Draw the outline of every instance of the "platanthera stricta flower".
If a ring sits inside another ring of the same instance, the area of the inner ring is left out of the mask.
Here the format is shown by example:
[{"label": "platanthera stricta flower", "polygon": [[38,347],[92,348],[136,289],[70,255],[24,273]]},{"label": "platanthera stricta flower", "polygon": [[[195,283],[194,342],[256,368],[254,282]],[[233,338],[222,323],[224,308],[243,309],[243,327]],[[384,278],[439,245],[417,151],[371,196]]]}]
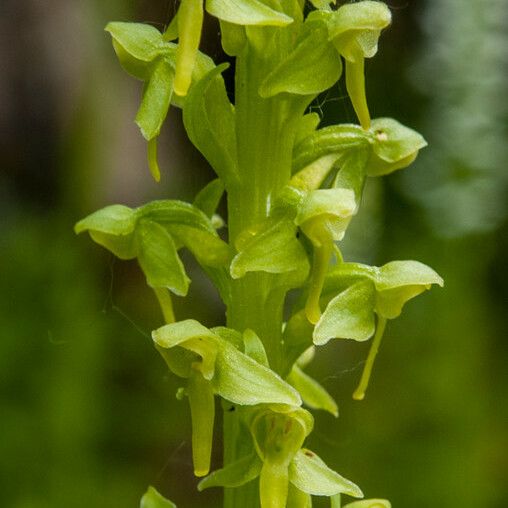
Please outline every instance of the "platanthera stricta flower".
[{"label": "platanthera stricta flower", "polygon": [[311,432],[313,425],[313,418],[309,412],[300,408],[282,405],[264,405],[247,411],[245,420],[253,438],[254,452],[244,457],[222,469],[214,472],[202,481],[199,486],[199,490],[215,486],[240,486],[259,477],[260,508],[284,508],[288,506],[299,508],[311,507],[311,496],[335,496],[342,493],[355,497],[363,497],[362,492],[355,484],[333,471],[313,452],[303,447],[304,440]]},{"label": "platanthera stricta flower", "polygon": [[235,404],[250,406],[265,403],[278,403],[296,406],[302,404],[299,394],[271,370],[240,351],[228,340],[231,335],[208,329],[195,320],[187,320],[166,325],[154,331],[152,335],[155,344],[171,371],[178,376],[188,380],[186,390],[191,408],[193,435],[193,452],[195,475],[204,476],[209,472],[214,419],[214,394],[218,395]]}]

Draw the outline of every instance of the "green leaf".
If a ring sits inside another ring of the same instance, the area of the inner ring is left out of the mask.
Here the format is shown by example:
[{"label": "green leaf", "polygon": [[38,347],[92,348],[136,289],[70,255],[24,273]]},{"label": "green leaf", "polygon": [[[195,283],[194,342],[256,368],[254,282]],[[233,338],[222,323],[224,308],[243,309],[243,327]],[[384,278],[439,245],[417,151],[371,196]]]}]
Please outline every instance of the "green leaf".
[{"label": "green leaf", "polygon": [[223,79],[220,74],[228,65],[224,64],[210,71],[200,80],[191,87],[183,108],[183,119],[185,128],[191,141],[205,157],[218,175],[226,184],[237,177],[237,164],[235,114],[234,109],[227,96]]},{"label": "green leaf", "polygon": [[140,503],[140,508],[176,508],[175,504],[162,496],[154,487],[150,486],[146,492],[143,496]]},{"label": "green leaf", "polygon": [[342,70],[342,66],[333,47],[328,41],[326,28],[318,24],[311,24],[306,33],[293,50],[282,62],[273,69],[260,86],[259,92],[262,97],[267,98],[283,92],[301,95],[315,95],[329,88],[338,81]]},{"label": "green leaf", "polygon": [[393,261],[385,265],[379,269],[376,279],[376,287],[378,292],[376,306],[376,312],[384,317],[388,319],[393,319],[399,316],[405,303],[412,298],[431,288],[432,283],[440,286],[444,285],[443,279],[433,270],[429,267],[417,261]]},{"label": "green leaf", "polygon": [[349,503],[342,508],[391,508],[391,504],[388,500],[380,499],[367,499],[369,500],[356,501],[352,503]]},{"label": "green leaf", "polygon": [[303,247],[296,237],[296,228],[293,223],[285,218],[277,221],[270,220],[262,230],[244,242],[237,242],[239,251],[233,260],[230,268],[231,276],[236,279],[243,277],[248,272],[262,271],[272,273],[304,272],[303,280],[310,269],[306,253]]},{"label": "green leaf", "polygon": [[295,364],[292,369],[287,379],[287,380],[300,394],[305,405],[313,409],[321,409],[327,411],[336,417],[338,416],[338,408],[336,403],[327,391],[315,380],[302,371],[299,366]]},{"label": "green leaf", "polygon": [[138,244],[138,260],[147,280],[148,285],[153,288],[157,288],[166,287],[179,296],[186,296],[188,289],[190,280],[187,276],[182,263],[179,257],[173,240],[165,228],[154,222],[147,220],[141,220],[136,230],[136,237]]},{"label": "green leaf", "polygon": [[173,90],[174,70],[170,64],[162,58],[154,67],[144,89],[141,105],[136,116],[136,123],[139,127],[144,138],[149,141],[159,135],[163,123],[167,115]]},{"label": "green leaf", "polygon": [[373,283],[367,279],[356,283],[332,299],[326,308],[315,328],[313,335],[313,340],[316,345],[321,345],[326,343],[333,338],[343,338],[352,339],[358,341],[364,341],[370,338],[374,334],[375,328],[374,312],[375,298],[375,288]]},{"label": "green leaf", "polygon": [[194,206],[204,212],[207,217],[211,219],[216,211],[220,201],[221,200],[225,190],[223,182],[218,178],[209,182],[196,196],[194,200]]},{"label": "green leaf", "polygon": [[258,363],[268,368],[269,368],[269,364],[265,349],[261,340],[253,330],[248,329],[243,332],[244,352],[245,354],[253,359]]},{"label": "green leaf", "polygon": [[353,497],[363,497],[363,494],[358,486],[353,483],[332,470],[315,454],[309,450],[303,449],[296,454],[291,463],[289,470],[289,478],[292,484],[302,491],[312,495],[323,496],[332,496],[339,493],[343,493]]},{"label": "green leaf", "polygon": [[216,372],[213,382],[216,392],[227,400],[240,405],[252,405],[266,403],[278,403],[298,406],[302,403],[298,393],[275,373],[257,362],[248,356],[240,352],[228,343],[222,342],[217,355],[216,366]]},{"label": "green leaf", "polygon": [[349,189],[353,191],[355,196],[355,200],[358,206],[360,203],[366,178],[365,170],[369,154],[367,150],[363,149],[358,149],[347,153],[340,161],[340,169],[333,183],[333,187]]},{"label": "green leaf", "polygon": [[231,487],[229,488],[239,487],[255,479],[260,474],[262,466],[262,462],[255,452],[249,455],[233,462],[224,468],[215,471],[199,482],[198,487],[199,492],[211,487]]},{"label": "green leaf", "polygon": [[273,9],[260,0],[206,0],[206,10],[212,15],[222,20],[239,25],[279,26],[284,26],[293,22],[292,18],[281,12]]},{"label": "green leaf", "polygon": [[203,9],[203,0],[181,0],[177,18],[179,42],[177,48],[174,87],[176,95],[182,96],[186,95],[190,86],[195,65],[200,41],[204,14]]},{"label": "green leaf", "polygon": [[373,134],[372,142],[373,146],[373,154],[367,166],[367,174],[370,176],[381,176],[406,167],[414,161],[420,149],[428,145],[424,138],[417,132],[404,126],[395,120],[388,118],[379,118],[372,121],[371,130]]}]

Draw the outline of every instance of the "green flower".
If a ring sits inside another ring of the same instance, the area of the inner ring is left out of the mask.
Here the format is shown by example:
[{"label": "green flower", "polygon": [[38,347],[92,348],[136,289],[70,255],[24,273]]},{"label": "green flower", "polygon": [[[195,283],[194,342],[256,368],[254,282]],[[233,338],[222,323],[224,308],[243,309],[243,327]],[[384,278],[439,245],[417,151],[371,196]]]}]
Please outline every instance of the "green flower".
[{"label": "green flower", "polygon": [[270,405],[252,409],[247,415],[247,424],[253,437],[255,451],[250,455],[230,464],[225,468],[214,472],[199,483],[199,490],[214,486],[237,487],[259,477],[261,508],[283,508],[287,506],[302,507],[310,506],[310,496],[335,496],[342,493],[355,497],[363,497],[362,492],[356,485],[330,469],[315,453],[302,447],[305,439],[311,432],[313,425],[313,418],[308,412],[300,408]]},{"label": "green flower", "polygon": [[343,338],[364,341],[375,335],[367,360],[360,384],[354,395],[354,399],[363,400],[373,365],[387,321],[399,316],[406,302],[427,290],[434,284],[443,286],[443,280],[436,272],[424,264],[414,261],[393,261],[379,268],[355,263],[340,263],[328,275],[324,284],[323,295],[328,295],[328,303],[324,312],[313,331],[313,340],[316,345],[324,344],[333,338]]},{"label": "green flower", "polygon": [[214,420],[214,395],[216,394],[235,404],[250,406],[265,403],[289,404],[297,407],[301,402],[299,394],[271,370],[237,349],[238,344],[234,345],[235,332],[219,329],[210,330],[194,320],[187,320],[163,326],[151,333],[155,344],[171,371],[178,376],[188,380],[185,391],[188,396],[191,412],[193,431],[192,441],[195,475],[204,476],[209,472]]}]

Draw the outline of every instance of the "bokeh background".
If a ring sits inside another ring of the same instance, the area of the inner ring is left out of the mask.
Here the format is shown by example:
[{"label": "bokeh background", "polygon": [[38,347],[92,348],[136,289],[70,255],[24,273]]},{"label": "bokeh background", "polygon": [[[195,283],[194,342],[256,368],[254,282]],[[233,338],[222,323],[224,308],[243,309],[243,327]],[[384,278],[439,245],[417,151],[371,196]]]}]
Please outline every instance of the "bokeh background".
[{"label": "bokeh background", "polygon": [[[150,344],[149,331],[162,323],[157,306],[135,263],[117,262],[85,237],[76,237],[71,228],[79,218],[114,201],[134,206],[158,197],[189,199],[213,176],[208,166],[186,139],[179,112],[173,108],[161,137],[162,184],[155,185],[147,172],[144,143],[133,122],[141,86],[121,71],[103,28],[108,20],[147,21],[162,29],[175,11],[174,0],[0,0],[0,506],[8,508],[123,508],[136,506],[147,485],[152,484],[183,508],[220,505],[220,493],[196,494],[190,459],[190,424],[187,405],[174,399],[178,385]],[[365,403],[350,400],[369,346],[337,341],[318,355],[310,370],[340,402],[340,419],[319,415],[309,446],[343,474],[360,484],[368,496],[390,498],[395,508],[504,508],[508,506],[507,355],[508,249],[507,197],[508,179],[508,3],[504,0],[392,0],[393,25],[382,37],[379,55],[367,65],[368,94],[373,116],[392,116],[423,133],[430,145],[409,170],[370,183],[365,207],[344,247],[348,259],[380,264],[393,259],[418,259],[434,267],[446,279],[445,289],[436,289],[408,304],[401,319],[390,323]],[[214,292],[188,258],[193,285],[188,298],[176,300],[178,318],[196,317],[208,325],[221,324],[223,310]],[[342,85],[313,104],[325,123],[355,120]],[[224,60],[217,38],[217,25],[209,18],[203,48],[218,61]]]}]

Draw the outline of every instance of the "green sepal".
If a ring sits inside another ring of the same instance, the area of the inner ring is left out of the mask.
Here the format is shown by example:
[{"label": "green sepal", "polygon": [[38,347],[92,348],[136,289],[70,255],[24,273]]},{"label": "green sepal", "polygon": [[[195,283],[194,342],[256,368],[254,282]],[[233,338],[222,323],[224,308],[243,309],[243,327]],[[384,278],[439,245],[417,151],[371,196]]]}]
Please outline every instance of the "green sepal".
[{"label": "green sepal", "polygon": [[298,42],[292,52],[271,71],[262,83],[259,89],[261,97],[268,98],[283,92],[300,95],[316,95],[325,90],[329,89],[340,77],[342,69],[341,61],[336,57],[336,53],[333,47],[328,41],[328,34],[326,28],[318,24],[310,24],[303,36]]},{"label": "green sepal", "polygon": [[309,450],[303,449],[296,453],[291,463],[289,470],[289,478],[292,484],[302,491],[312,495],[321,496],[331,496],[342,493],[358,498],[364,497],[359,487],[353,483],[332,470],[314,453]]},{"label": "green sepal", "polygon": [[210,219],[197,207],[185,202],[176,200],[158,200],[147,204],[138,209],[138,213],[143,217],[158,223],[165,227],[174,238],[178,248],[184,245],[189,249],[200,263],[209,266],[217,266],[224,265],[230,260],[230,248],[218,235]]},{"label": "green sepal", "polygon": [[356,210],[357,206],[354,193],[348,189],[320,189],[309,192],[300,205],[295,222],[312,242],[314,245],[321,246],[328,238],[332,241],[337,241],[342,239],[348,224]]},{"label": "green sepal", "polygon": [[305,405],[313,409],[319,409],[324,410],[332,414],[333,416],[338,417],[338,407],[335,401],[322,385],[321,385],[314,379],[301,370],[299,366],[295,364],[286,380],[300,393],[300,394]]},{"label": "green sepal", "polygon": [[284,375],[289,373],[293,365],[308,348],[313,345],[312,338],[313,328],[306,316],[303,310],[294,314],[287,322],[283,332],[284,354],[285,368],[283,371]]},{"label": "green sepal", "polygon": [[363,1],[353,4],[345,4],[329,15],[327,21],[329,32],[329,36],[342,56],[347,60],[354,62],[361,58],[371,58],[376,54],[381,30],[387,27],[391,21],[391,13],[386,4],[376,1]]},{"label": "green sepal", "polygon": [[151,70],[151,63],[160,56],[165,56],[169,57],[174,54],[174,47],[164,44],[161,33],[151,25],[139,23],[117,22],[111,22],[106,26],[105,30],[111,34],[115,51],[122,66],[128,73],[138,79],[145,80],[149,78]]},{"label": "green sepal", "polygon": [[256,232],[246,232],[236,241],[239,252],[233,260],[230,268],[231,276],[236,279],[244,276],[248,272],[260,271],[277,274],[295,272],[302,275],[297,278],[304,281],[309,271],[309,264],[305,250],[296,237],[296,227],[290,220],[283,218],[279,220],[270,219]]},{"label": "green sepal", "polygon": [[127,236],[133,233],[136,226],[137,216],[136,211],[124,205],[110,205],[91,214],[77,223],[74,228],[76,235],[85,231],[95,231],[114,236]]},{"label": "green sepal", "polygon": [[140,504],[140,508],[177,508],[176,504],[175,504],[161,495],[154,487],[150,486],[146,492],[141,499]]},{"label": "green sepal", "polygon": [[185,128],[191,141],[205,157],[218,175],[226,184],[237,177],[236,129],[234,108],[228,99],[223,79],[220,73],[227,67],[227,63],[213,69],[191,87],[183,108],[183,119]]},{"label": "green sepal", "polygon": [[333,182],[333,187],[349,189],[353,191],[358,208],[359,207],[366,179],[366,167],[369,156],[368,150],[357,149],[359,150],[352,150],[346,154],[344,156],[340,161],[340,168]]},{"label": "green sepal", "polygon": [[443,279],[432,269],[426,265],[416,261],[393,261],[380,267],[376,279],[377,298],[376,305],[376,312],[380,315],[388,319],[393,319],[399,316],[405,303],[414,297],[422,293],[430,288],[432,284],[436,284],[442,287],[444,284]]},{"label": "green sepal", "polygon": [[178,28],[178,45],[176,55],[176,59],[174,89],[176,94],[180,96],[185,96],[191,84],[194,69],[197,57],[201,34],[204,14],[203,9],[203,0],[181,0],[177,18]]},{"label": "green sepal", "polygon": [[298,122],[297,129],[295,135],[295,146],[297,144],[308,136],[312,135],[316,130],[318,126],[321,121],[319,114],[315,112],[311,112],[304,115]]},{"label": "green sepal", "polygon": [[149,141],[158,136],[163,123],[167,115],[171,100],[173,89],[174,69],[166,60],[162,59],[154,65],[150,76],[146,82],[140,107],[137,113],[135,120],[144,138]]},{"label": "green sepal", "polygon": [[223,182],[218,178],[211,181],[199,191],[194,200],[193,205],[204,213],[208,218],[212,219],[223,196],[225,190]]},{"label": "green sepal", "polygon": [[247,41],[245,29],[243,26],[234,24],[223,20],[219,20],[221,36],[221,41],[222,47],[225,53],[230,56],[236,56],[240,54]]},{"label": "green sepal", "polygon": [[331,300],[314,329],[313,336],[314,345],[323,345],[333,338],[343,338],[364,341],[368,339],[374,334],[375,328],[374,310],[375,304],[375,287],[372,281],[364,280],[354,284]]},{"label": "green sepal", "polygon": [[253,359],[258,363],[268,368],[269,368],[269,364],[267,356],[266,351],[261,340],[253,330],[248,329],[243,332],[244,353]]},{"label": "green sepal", "polygon": [[146,277],[148,285],[153,288],[167,288],[177,295],[184,297],[187,293],[190,281],[185,272],[184,267],[178,255],[175,244],[171,236],[163,226],[149,220],[140,220],[136,228],[137,254],[139,263]]},{"label": "green sepal", "polygon": [[420,149],[428,145],[424,138],[417,132],[409,128],[390,118],[379,118],[373,120],[371,125],[372,139],[372,155],[367,165],[367,174],[370,176],[382,176],[390,173],[396,170],[405,168],[414,161]]},{"label": "green sepal", "polygon": [[277,26],[284,26],[293,22],[293,19],[282,12],[273,9],[260,0],[206,0],[206,9],[208,13],[222,20],[238,25]]},{"label": "green sepal", "polygon": [[232,488],[239,487],[253,480],[259,476],[263,463],[255,452],[251,454],[233,462],[224,468],[215,471],[202,480],[198,485],[198,490],[201,491],[208,488],[215,487],[227,487]]},{"label": "green sepal", "polygon": [[297,391],[284,381],[275,373],[268,368],[260,364],[250,357],[242,353],[226,342],[218,351],[216,363],[216,374],[212,381],[216,392],[224,398],[236,404],[245,405],[253,405],[267,403],[277,403],[297,406],[301,405],[301,398]]},{"label": "green sepal", "polygon": [[388,500],[380,499],[367,499],[369,500],[354,501],[356,502],[349,503],[342,508],[391,508],[391,504]]}]

